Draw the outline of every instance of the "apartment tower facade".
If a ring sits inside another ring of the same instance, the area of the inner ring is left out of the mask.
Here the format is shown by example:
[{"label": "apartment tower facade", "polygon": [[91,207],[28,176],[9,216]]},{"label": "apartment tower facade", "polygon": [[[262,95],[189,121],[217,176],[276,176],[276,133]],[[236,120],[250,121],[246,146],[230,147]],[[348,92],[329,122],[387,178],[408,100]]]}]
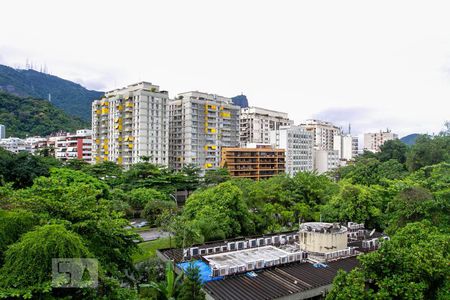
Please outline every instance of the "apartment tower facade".
[{"label": "apartment tower facade", "polygon": [[159,86],[146,82],[140,82],[126,87],[107,92],[104,98],[94,101],[92,105],[93,157],[94,162],[107,161],[112,161],[122,165],[127,168],[132,164],[142,161],[142,157],[148,157],[151,163],[168,166],[169,109],[169,97],[167,91],[160,91]]},{"label": "apartment tower facade", "polygon": [[391,140],[398,139],[398,135],[394,133],[393,133],[389,130],[385,130],[387,131],[382,131],[375,133],[365,133],[364,136],[364,150],[367,150],[373,152],[379,152],[380,150],[380,146],[384,144],[386,141]]},{"label": "apartment tower facade", "polygon": [[218,168],[220,164],[221,154],[222,147],[237,147],[239,144],[239,124],[240,106],[234,105],[231,98],[195,91],[178,94],[176,99],[170,101],[170,112],[169,165],[174,169],[179,170],[184,166],[190,164],[196,165],[203,170]]},{"label": "apartment tower facade", "polygon": [[275,149],[269,145],[259,144],[248,144],[248,147],[228,148],[222,148],[222,154],[221,167],[226,168],[232,177],[245,178],[256,180],[266,179],[277,175],[285,173],[285,149]]},{"label": "apartment tower facade", "polygon": [[249,143],[270,144],[270,131],[277,130],[282,126],[289,126],[294,124],[293,120],[290,120],[287,113],[256,107],[241,108],[240,125],[240,138],[241,146],[244,147]]},{"label": "apartment tower facade", "polygon": [[341,134],[341,129],[330,122],[323,121],[319,120],[308,120],[304,123],[300,125],[306,129],[306,130],[312,132],[314,140],[314,148],[322,150],[328,150],[332,151],[334,148],[334,136]]},{"label": "apartment tower facade", "polygon": [[314,171],[314,160],[313,156],[314,152],[314,143],[313,134],[300,126],[282,126],[277,130],[270,131],[270,144],[279,149],[285,149],[286,163],[286,173],[292,176],[301,171]]}]

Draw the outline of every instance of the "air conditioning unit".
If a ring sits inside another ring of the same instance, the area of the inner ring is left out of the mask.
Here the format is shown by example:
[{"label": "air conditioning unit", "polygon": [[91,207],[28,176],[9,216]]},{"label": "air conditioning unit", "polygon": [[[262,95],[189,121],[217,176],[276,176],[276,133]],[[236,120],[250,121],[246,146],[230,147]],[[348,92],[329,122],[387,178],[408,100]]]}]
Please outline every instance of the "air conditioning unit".
[{"label": "air conditioning unit", "polygon": [[280,238],[280,244],[284,245],[286,242],[286,236],[285,235],[281,235]]},{"label": "air conditioning unit", "polygon": [[200,255],[204,255],[208,253],[207,252],[206,249],[200,249]]},{"label": "air conditioning unit", "polygon": [[230,267],[228,271],[228,274],[231,275],[236,273],[237,271],[237,267]]},{"label": "air conditioning unit", "polygon": [[212,277],[219,277],[220,275],[220,270],[216,268],[213,268],[212,271]]},{"label": "air conditioning unit", "polygon": [[256,263],[257,262],[248,262],[246,267],[247,271],[250,271],[255,269]]},{"label": "air conditioning unit", "polygon": [[199,250],[198,247],[194,247],[190,248],[190,255],[193,256],[197,256],[199,254]]},{"label": "air conditioning unit", "polygon": [[207,248],[207,253],[210,254],[214,253],[214,248]]},{"label": "air conditioning unit", "polygon": [[220,270],[219,274],[220,272],[220,276],[225,276],[229,274],[229,269],[226,265],[226,267],[222,267],[218,270]]},{"label": "air conditioning unit", "polygon": [[265,239],[266,245],[271,245],[272,243],[272,238],[267,238]]},{"label": "air conditioning unit", "polygon": [[258,246],[260,247],[265,245],[265,241],[264,238],[259,238],[257,241]]},{"label": "air conditioning unit", "polygon": [[223,246],[221,247],[223,252],[228,250],[228,246]]},{"label": "air conditioning unit", "polygon": [[256,263],[256,269],[260,269],[264,268],[265,264],[265,261],[263,260],[258,260]]},{"label": "air conditioning unit", "polygon": [[241,273],[246,271],[246,266],[245,265],[241,265],[237,267],[238,272]]},{"label": "air conditioning unit", "polygon": [[280,237],[278,236],[274,236],[273,235],[272,240],[274,244],[279,244],[280,240]]},{"label": "air conditioning unit", "polygon": [[284,264],[288,262],[288,256],[284,256],[280,258],[281,265],[282,264]]},{"label": "air conditioning unit", "polygon": [[253,240],[249,240],[248,245],[249,243],[249,248],[253,248],[257,247],[257,243],[256,239],[251,239]]},{"label": "air conditioning unit", "polygon": [[301,261],[302,259],[302,252],[297,252],[295,255],[296,261]]},{"label": "air conditioning unit", "polygon": [[295,260],[295,254],[289,254],[288,257],[288,261],[290,262],[294,262]]},{"label": "air conditioning unit", "polygon": [[229,251],[233,251],[236,250],[236,246],[235,242],[232,242],[228,243],[228,249]]},{"label": "air conditioning unit", "polygon": [[244,249],[245,247],[245,243],[242,241],[238,242],[237,243],[237,249],[240,250]]},{"label": "air conditioning unit", "polygon": [[221,252],[221,248],[219,247],[215,247],[214,250],[214,252],[218,253]]}]

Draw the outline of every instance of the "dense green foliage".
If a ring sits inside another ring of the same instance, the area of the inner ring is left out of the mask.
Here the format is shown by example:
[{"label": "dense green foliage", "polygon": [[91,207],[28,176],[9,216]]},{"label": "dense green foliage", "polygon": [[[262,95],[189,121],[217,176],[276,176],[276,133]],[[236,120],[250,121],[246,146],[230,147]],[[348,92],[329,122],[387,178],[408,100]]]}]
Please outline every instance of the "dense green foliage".
[{"label": "dense green foliage", "polygon": [[[72,161],[62,164],[48,158],[0,151],[0,298],[19,297],[49,298],[65,296],[98,299],[135,299],[144,297],[160,299],[180,298],[185,299],[203,299],[196,269],[190,270],[183,279],[176,279],[171,263],[164,273],[154,256],[156,248],[172,244],[172,234],[177,245],[184,247],[200,242],[297,229],[299,221],[360,222],[388,233],[391,237],[378,251],[362,256],[360,267],[348,273],[340,272],[328,297],[335,299],[448,299],[448,262],[450,211],[450,163],[448,155],[449,130],[436,136],[419,138],[414,146],[406,147],[396,141],[386,143],[378,154],[366,153],[331,176],[303,172],[291,177],[282,175],[259,181],[232,179],[224,169],[210,171],[202,178],[198,168],[188,166],[178,172],[143,161],[126,170],[111,162],[93,165]],[[99,288],[86,293],[80,290],[64,291],[49,286],[48,258],[53,255],[80,255],[98,259],[100,266]],[[168,238],[138,246],[139,236],[129,226],[131,222],[125,218],[144,217],[148,223],[171,233]],[[176,191],[191,193],[184,206],[176,204]],[[30,274],[19,274],[18,268],[25,268]],[[425,155],[426,148],[433,149]]]},{"label": "dense green foliage", "polygon": [[[57,107],[63,110],[68,114],[73,116],[77,116],[84,120],[89,122],[91,117],[91,101],[98,99],[104,94],[101,92],[88,90],[80,85],[76,83],[54,76],[31,70],[18,70],[0,64],[0,89],[13,94],[24,97],[30,96],[34,98],[44,99],[48,99],[50,93],[52,103]],[[0,116],[0,123],[4,120]]]},{"label": "dense green foliage", "polygon": [[341,272],[335,279],[334,287],[326,299],[449,299],[448,282],[450,271],[449,261],[450,239],[448,233],[443,233],[426,221],[415,223],[409,223],[395,234],[390,241],[386,241],[379,250],[360,257],[361,267],[348,273]]},{"label": "dense green foliage", "polygon": [[23,98],[9,94],[0,91],[0,124],[6,125],[6,137],[18,137],[23,138],[27,136],[46,136],[52,133],[63,131],[68,131],[72,132],[84,128],[90,128],[90,124],[76,117],[70,116],[62,110],[56,107],[51,103],[45,100],[30,98]]},{"label": "dense green foliage", "polygon": [[192,264],[187,267],[183,284],[180,289],[178,299],[183,300],[200,300],[205,299],[205,295],[201,288],[201,281],[200,276],[199,269]]}]

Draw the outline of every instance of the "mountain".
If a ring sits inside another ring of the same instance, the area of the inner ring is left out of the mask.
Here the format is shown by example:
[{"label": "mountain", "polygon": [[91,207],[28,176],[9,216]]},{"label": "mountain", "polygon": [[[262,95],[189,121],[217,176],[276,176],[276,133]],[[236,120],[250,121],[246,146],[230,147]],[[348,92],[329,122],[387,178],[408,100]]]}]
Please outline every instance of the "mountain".
[{"label": "mountain", "polygon": [[92,100],[99,99],[104,92],[89,90],[76,83],[55,76],[29,69],[30,70],[16,69],[0,64],[0,90],[22,97],[30,97],[42,99],[48,99],[51,94],[51,102],[56,106],[62,109],[70,115],[77,116],[86,121],[91,121],[91,104]]},{"label": "mountain", "polygon": [[46,100],[29,98],[23,98],[0,91],[0,124],[6,125],[6,137],[15,137],[38,136],[45,136],[58,131],[74,131],[83,128],[90,128],[90,124],[80,118],[71,116],[67,114],[62,110],[56,107],[51,103]]},{"label": "mountain", "polygon": [[399,140],[408,145],[414,145],[415,143],[416,138],[421,134],[413,133],[415,134],[411,134],[403,137]]},{"label": "mountain", "polygon": [[249,107],[248,100],[246,96],[242,94],[234,97],[232,97],[232,100],[233,104],[240,106],[241,108],[245,108]]}]

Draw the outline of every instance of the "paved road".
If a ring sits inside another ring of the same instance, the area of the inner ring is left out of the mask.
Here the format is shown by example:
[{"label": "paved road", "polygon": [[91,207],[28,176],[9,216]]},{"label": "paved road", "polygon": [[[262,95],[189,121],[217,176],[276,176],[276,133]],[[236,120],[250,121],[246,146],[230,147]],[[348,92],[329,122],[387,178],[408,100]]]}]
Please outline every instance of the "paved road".
[{"label": "paved road", "polygon": [[168,237],[169,235],[169,233],[156,228],[151,228],[153,229],[138,232],[138,233],[142,238],[144,241],[148,241],[155,240],[161,237]]}]

